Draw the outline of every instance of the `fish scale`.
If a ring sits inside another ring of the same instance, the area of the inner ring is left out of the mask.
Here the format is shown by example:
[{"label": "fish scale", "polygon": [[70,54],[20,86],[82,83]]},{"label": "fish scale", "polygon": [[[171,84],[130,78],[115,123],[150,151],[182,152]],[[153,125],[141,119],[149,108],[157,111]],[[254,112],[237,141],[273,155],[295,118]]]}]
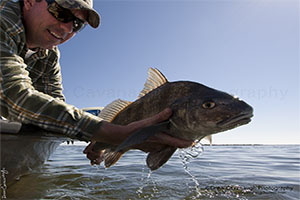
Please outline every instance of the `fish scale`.
[{"label": "fish scale", "polygon": [[[183,81],[168,82],[165,76],[157,69],[150,68],[148,72],[148,78],[137,100],[133,102],[126,101],[118,99],[105,107],[99,116],[107,121],[115,124],[124,125],[153,116],[168,107],[172,109],[173,113],[168,121],[146,127],[134,133],[125,140],[120,146],[98,143],[94,147],[95,151],[105,150],[105,166],[109,167],[117,162],[124,153],[133,148],[136,144],[149,145],[145,142],[150,137],[159,132],[164,132],[172,136],[188,140],[200,140],[207,137],[211,140],[211,135],[228,130],[232,129],[250,122],[253,115],[253,108],[243,101],[224,92],[213,89],[197,82]],[[147,165],[152,170],[156,170],[169,160],[172,155],[176,151],[175,147],[166,146],[165,148],[155,152],[150,152],[147,157]]]}]

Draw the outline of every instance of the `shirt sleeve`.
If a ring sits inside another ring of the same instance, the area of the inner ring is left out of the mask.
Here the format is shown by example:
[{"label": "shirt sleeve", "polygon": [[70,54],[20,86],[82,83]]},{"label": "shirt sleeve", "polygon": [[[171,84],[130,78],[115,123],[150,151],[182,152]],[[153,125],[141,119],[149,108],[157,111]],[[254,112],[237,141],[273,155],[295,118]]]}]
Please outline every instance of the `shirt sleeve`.
[{"label": "shirt sleeve", "polygon": [[[46,69],[43,73],[39,72],[40,76],[40,78],[36,80],[36,84],[34,84],[35,89],[51,96],[55,98],[57,98],[63,101],[65,101],[65,97],[63,94],[62,79],[61,72],[61,68],[59,62],[58,63],[59,57],[59,52],[57,48],[55,52],[55,59],[56,58],[54,62],[45,62]],[[52,50],[48,52],[52,53]],[[50,56],[53,57],[54,57],[54,56]]]},{"label": "shirt sleeve", "polygon": [[10,34],[6,27],[4,22],[1,22],[1,26],[0,33],[1,37],[0,44],[0,90],[1,104],[0,114],[10,120],[17,121],[27,124],[33,124],[50,131],[60,133],[72,138],[76,138],[82,140],[89,141],[93,134],[101,125],[101,119],[64,102],[63,99],[61,83],[60,70],[59,65],[54,66],[53,71],[47,76],[44,77],[45,84],[44,93],[34,87],[32,81],[26,68],[27,66],[24,62],[23,58],[18,55],[18,40],[20,40],[17,35]]}]

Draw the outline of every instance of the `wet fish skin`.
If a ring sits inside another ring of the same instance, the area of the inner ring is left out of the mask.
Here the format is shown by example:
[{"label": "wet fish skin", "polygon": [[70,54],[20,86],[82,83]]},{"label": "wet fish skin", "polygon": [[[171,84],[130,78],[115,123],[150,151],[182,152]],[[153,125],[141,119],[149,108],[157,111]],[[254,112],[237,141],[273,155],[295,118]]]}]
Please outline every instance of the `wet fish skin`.
[{"label": "wet fish skin", "polygon": [[[172,108],[173,114],[170,119],[171,123],[170,129],[163,131],[175,137],[190,140],[199,140],[209,135],[219,132],[228,130],[242,124],[230,124],[227,126],[218,126],[218,123],[222,121],[244,113],[247,119],[247,115],[252,116],[253,109],[246,103],[228,94],[208,87],[198,83],[186,81],[178,81],[176,82],[169,82],[159,87],[131,104],[116,116],[112,123],[123,125],[152,116],[160,112],[164,109],[168,107]],[[211,102],[216,106],[213,108],[203,108],[203,104]]]},{"label": "wet fish skin", "polygon": [[[224,92],[213,89],[199,83],[188,81],[184,81],[168,82],[166,78],[156,69],[149,68],[149,76],[144,89],[141,93],[140,98],[133,102],[123,102],[121,107],[119,102],[115,102],[105,108],[99,115],[105,118],[112,123],[122,125],[126,125],[132,122],[150,117],[160,112],[169,106],[172,109],[173,113],[169,120],[169,125],[159,129],[155,129],[154,126],[139,130],[126,140],[118,147],[114,146],[107,148],[107,144],[96,143],[95,149],[101,149],[105,148],[105,166],[108,167],[114,164],[124,153],[132,148],[138,142],[143,143],[149,135],[153,129],[153,135],[159,130],[164,132],[172,136],[188,140],[200,140],[207,136],[220,132],[225,131],[250,122],[253,115],[253,108],[246,103]],[[147,161],[148,167],[153,170],[157,169],[165,163],[177,149],[173,147],[167,147],[159,152],[152,152],[148,154]],[[108,113],[116,108],[115,114],[107,118],[105,113]],[[143,134],[148,134],[147,137],[143,137]],[[135,139],[140,137],[145,139]]]}]

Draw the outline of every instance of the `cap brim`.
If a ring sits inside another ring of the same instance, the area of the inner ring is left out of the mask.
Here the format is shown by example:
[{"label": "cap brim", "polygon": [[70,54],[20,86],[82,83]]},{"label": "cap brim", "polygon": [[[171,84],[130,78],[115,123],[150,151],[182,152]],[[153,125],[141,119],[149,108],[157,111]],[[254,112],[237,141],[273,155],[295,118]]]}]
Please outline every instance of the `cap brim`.
[{"label": "cap brim", "polygon": [[100,24],[100,15],[93,9],[88,9],[89,13],[88,18],[87,20],[90,25],[94,28],[97,28]]},{"label": "cap brim", "polygon": [[97,11],[93,9],[90,5],[86,3],[82,0],[55,0],[59,5],[67,9],[74,9],[87,10],[88,12],[87,21],[93,28],[97,28],[99,26],[100,22],[100,16],[97,12]]}]

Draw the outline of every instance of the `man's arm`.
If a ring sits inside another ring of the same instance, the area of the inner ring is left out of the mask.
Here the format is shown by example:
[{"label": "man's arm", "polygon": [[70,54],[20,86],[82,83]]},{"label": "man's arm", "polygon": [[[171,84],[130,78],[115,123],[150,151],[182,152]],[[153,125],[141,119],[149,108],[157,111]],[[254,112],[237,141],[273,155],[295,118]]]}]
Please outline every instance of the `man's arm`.
[{"label": "man's arm", "polygon": [[[63,94],[62,79],[61,72],[61,68],[59,62],[60,53],[57,47],[53,50],[49,51],[50,54],[54,54],[55,56],[56,57],[54,61],[50,62],[44,62],[45,67],[45,71],[44,72],[36,82],[34,86],[37,90],[49,95],[55,98],[57,98],[63,101],[65,101],[65,97]],[[51,63],[52,65],[48,64]],[[50,56],[53,57],[55,57],[54,56]]]},{"label": "man's arm", "polygon": [[[87,154],[87,158],[91,160],[91,164],[99,164],[103,161],[104,151],[96,152],[93,149],[94,144],[95,146],[96,141],[100,141],[106,143],[117,145],[121,144],[125,139],[133,133],[138,130],[158,123],[167,120],[171,116],[172,112],[170,108],[166,108],[166,109],[154,116],[139,121],[133,122],[125,126],[115,125],[107,122],[103,122],[99,130],[95,132],[94,136],[92,138],[92,142],[85,148],[84,153]],[[193,143],[193,141],[189,141],[177,138],[175,138],[163,133],[158,133],[153,136],[149,138],[146,142],[141,144],[134,147],[141,150],[145,152],[156,152],[166,147],[166,145],[175,147],[180,148],[185,148],[191,146]]]},{"label": "man's arm", "polygon": [[[116,144],[121,142],[137,129],[150,125],[159,121],[166,120],[160,114],[151,118],[132,123],[127,126],[114,125],[107,122],[102,123],[102,119],[82,111],[62,101],[61,89],[59,85],[52,84],[61,76],[56,76],[60,70],[54,72],[54,76],[49,76],[49,79],[43,79],[49,82],[47,92],[44,92],[46,88],[40,89],[37,85],[33,85],[32,81],[26,68],[28,67],[20,55],[21,50],[20,43],[25,41],[25,35],[20,24],[16,24],[5,19],[1,15],[0,32],[1,39],[0,43],[0,95],[1,99],[0,104],[0,114],[9,119],[14,121],[18,121],[25,123],[33,124],[53,132],[62,133],[69,137],[87,141],[92,138],[97,141],[102,142],[106,142],[112,144]],[[173,138],[163,137],[155,136],[158,138],[152,138],[153,141],[161,144],[176,145]],[[178,143],[182,144],[182,140]],[[58,67],[56,65],[52,67]]]},{"label": "man's arm", "polygon": [[[36,89],[33,85],[32,81],[26,68],[27,66],[24,62],[23,58],[19,56],[20,48],[19,43],[22,39],[19,35],[18,30],[14,31],[10,30],[13,25],[8,25],[9,21],[1,18],[0,37],[1,35],[0,48],[0,87],[1,107],[0,114],[11,120],[29,124],[33,124],[50,131],[64,134],[72,138],[77,138],[81,140],[90,140],[95,130],[99,129],[101,120],[100,118],[95,117],[72,106],[67,104],[58,98],[55,98]],[[55,89],[51,89],[51,92],[57,92],[57,86]]]}]

